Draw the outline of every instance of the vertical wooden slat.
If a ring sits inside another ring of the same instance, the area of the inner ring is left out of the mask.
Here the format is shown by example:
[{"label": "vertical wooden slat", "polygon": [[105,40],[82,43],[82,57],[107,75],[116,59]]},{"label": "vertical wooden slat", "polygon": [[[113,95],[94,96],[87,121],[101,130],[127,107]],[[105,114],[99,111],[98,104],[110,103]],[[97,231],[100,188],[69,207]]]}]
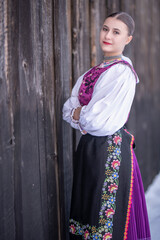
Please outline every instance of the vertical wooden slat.
[{"label": "vertical wooden slat", "polygon": [[[90,67],[90,56],[91,52],[90,45],[90,33],[89,12],[89,1],[78,0],[74,1],[72,0],[72,52],[73,58],[72,67],[73,81],[73,85],[74,85],[79,76],[89,69]],[[79,139],[81,135],[78,131],[74,132],[74,143],[73,141],[74,146],[74,150],[75,150],[79,141]]]},{"label": "vertical wooden slat", "polygon": [[45,195],[44,197],[42,188],[42,195],[44,198],[44,200],[48,202],[48,207],[44,210],[48,212],[48,238],[45,239],[59,239],[60,233],[60,219],[59,192],[58,166],[57,157],[56,135],[55,106],[55,98],[54,73],[54,58],[53,33],[54,29],[53,28],[53,16],[54,12],[53,5],[52,1],[47,1],[43,0],[42,3],[42,20],[41,18],[42,24],[40,30],[42,34],[42,55],[43,73],[42,71],[43,77],[43,89],[44,119],[42,119],[44,122],[44,133],[45,137],[44,141],[45,149],[46,171],[45,173],[42,165],[41,170],[47,179],[47,200]]},{"label": "vertical wooden slat", "polygon": [[[37,2],[32,3],[32,11],[33,31],[32,31],[34,50],[34,72],[36,85],[36,89],[41,93],[36,95],[37,99],[37,120],[38,124],[37,128],[38,136],[39,165],[40,177],[40,186],[42,219],[43,229],[43,239],[58,239],[59,233],[59,217],[58,178],[57,160],[56,151],[56,139],[55,116],[54,93],[53,55],[53,36],[52,1],[39,1],[39,3]],[[53,225],[55,226],[53,229]]]},{"label": "vertical wooden slat", "polygon": [[[38,70],[40,74],[40,67],[38,61],[40,54],[38,47],[40,43],[38,34],[39,20],[39,8],[30,1],[26,2],[19,1],[19,20],[20,24],[19,29],[19,56],[20,90],[20,96],[19,100],[20,108],[20,131],[21,141],[20,154],[21,168],[22,200],[23,220],[22,218],[23,239],[41,239],[45,238],[43,230],[41,193],[40,164],[40,146],[39,137],[39,115],[41,110],[39,104],[39,99],[42,95],[41,83],[42,79],[35,75]],[[24,9],[28,9],[25,12]]]},{"label": "vertical wooden slat", "polygon": [[152,10],[152,24],[151,45],[151,54],[150,61],[149,63],[152,69],[151,72],[150,87],[152,90],[152,97],[153,97],[151,109],[152,110],[151,121],[151,125],[154,129],[151,128],[152,149],[152,156],[154,160],[153,165],[151,160],[149,161],[150,169],[153,167],[153,170],[151,175],[150,176],[150,181],[145,185],[149,186],[148,185],[154,177],[159,171],[160,167],[160,160],[159,162],[160,154],[160,148],[156,146],[155,142],[157,142],[157,140],[160,134],[159,121],[160,123],[160,93],[159,95],[160,89],[159,79],[160,73],[159,62],[160,42],[160,23],[159,19],[160,3],[159,1],[153,1]]},{"label": "vertical wooden slat", "polygon": [[72,1],[72,45],[73,63],[73,67],[72,65],[73,71],[73,83],[75,83],[75,82],[80,75],[90,67],[90,43],[89,39],[90,35],[89,26],[90,28],[89,17],[89,1],[77,0],[76,1]]},{"label": "vertical wooden slat", "polygon": [[[145,189],[150,182],[152,178],[158,171],[154,164],[151,167],[150,163],[153,158],[154,154],[153,149],[155,150],[153,139],[157,138],[159,134],[159,127],[156,131],[153,126],[158,126],[157,124],[160,119],[159,112],[156,108],[153,100],[155,96],[159,99],[159,94],[157,94],[159,83],[159,69],[156,68],[157,63],[153,64],[151,60],[155,58],[158,60],[159,57],[154,54],[153,53],[152,49],[156,47],[154,41],[159,42],[159,34],[154,35],[151,33],[154,28],[153,21],[155,18],[154,14],[152,14],[152,6],[150,6],[150,1],[146,1],[145,5],[142,10],[142,2],[136,1],[136,15],[139,20],[137,23],[140,27],[139,34],[139,40],[137,48],[141,50],[136,57],[136,64],[138,72],[140,77],[141,83],[137,91],[137,103],[136,107],[137,117],[137,127],[136,131],[140,132],[140,136],[138,136],[137,142],[141,148],[141,150],[138,149],[139,159],[143,180],[144,178]],[[154,69],[158,70],[156,75],[153,79],[153,74]],[[154,89],[153,81],[155,81],[155,89],[157,85],[157,90]],[[158,158],[153,161],[159,162]],[[158,22],[157,28],[159,28],[159,20]],[[141,34],[141,33],[143,33],[143,39]],[[145,163],[147,163],[145,167],[144,166]],[[157,2],[157,7],[159,5]],[[159,45],[156,44],[158,48]],[[152,132],[154,128],[154,133]],[[158,14],[156,18],[157,20]]]},{"label": "vertical wooden slat", "polygon": [[107,15],[112,14],[110,13],[116,12],[121,10],[121,1],[119,0],[107,0]]},{"label": "vertical wooden slat", "polygon": [[[71,6],[71,0],[67,0],[62,3],[60,10],[64,12],[64,17],[62,22],[61,20],[61,24],[63,27],[63,33],[61,37],[61,82],[63,90],[62,93],[62,101],[60,106],[58,103],[57,107],[60,107],[61,112],[60,112],[62,115],[62,109],[64,101],[66,101],[70,95],[72,86],[72,56],[71,23],[71,13],[72,15]],[[63,143],[63,149],[65,149],[65,151],[63,151],[63,163],[64,171],[63,169],[64,179],[64,200],[62,199],[64,202],[65,212],[65,226],[63,226],[62,230],[63,232],[65,228],[65,233],[62,234],[61,238],[65,238],[65,239],[69,240],[69,230],[68,232],[69,226],[69,222],[70,204],[71,200],[72,182],[72,172],[73,150],[73,130],[69,127],[67,123],[63,121],[62,123]],[[59,145],[59,152],[61,151],[61,147]],[[62,25],[65,20],[65,26]],[[67,37],[67,42],[66,40]],[[67,58],[67,63],[66,61]]]},{"label": "vertical wooden slat", "polygon": [[92,1],[94,0],[90,1],[90,20],[89,18],[90,24],[90,34],[91,42],[90,40],[91,48],[91,65],[92,67],[96,65],[102,61],[103,59],[103,53],[101,50],[99,42],[99,36],[101,28],[106,17],[106,1]]},{"label": "vertical wooden slat", "polygon": [[[53,58],[52,51],[53,53],[51,38],[52,40],[52,33],[51,29],[52,23],[52,5],[50,1],[48,3],[49,7],[45,2],[38,1],[40,2],[32,2],[20,3],[20,46],[19,50],[20,54],[20,62],[19,66],[20,70],[20,108],[21,114],[20,118],[22,139],[21,140],[22,176],[22,198],[23,220],[23,239],[38,239],[49,239],[58,238],[58,214],[57,195],[54,194],[57,190],[57,157],[55,157],[54,138],[54,104],[52,105],[54,97],[53,92]],[[21,9],[29,9],[25,13]],[[23,33],[23,29],[25,29],[25,36]],[[48,49],[46,46],[48,41]]]},{"label": "vertical wooden slat", "polygon": [[[12,27],[11,37],[10,42],[11,51],[10,52],[10,57],[12,61],[10,65],[12,74],[10,77],[10,81],[12,84],[12,91],[10,95],[12,100],[13,112],[13,120],[14,126],[13,124],[14,132],[14,141],[15,145],[14,154],[14,201],[15,223],[15,239],[18,240],[23,239],[23,220],[22,199],[22,192],[21,171],[21,140],[20,119],[20,106],[19,102],[20,94],[19,70],[19,50],[18,52],[19,44],[19,1],[10,1],[11,12],[10,13],[12,17],[10,24]],[[13,26],[11,22],[15,24]]]},{"label": "vertical wooden slat", "polygon": [[[12,67],[12,61],[15,68],[17,64],[17,53],[12,58],[11,54],[13,46],[12,42],[12,34],[13,30],[16,25],[16,8],[14,12],[14,9],[17,3],[8,0],[0,2],[0,204],[0,239],[9,240],[15,240],[15,224],[14,201],[14,151],[15,145],[13,112],[12,95],[12,83],[11,78],[15,75]],[[13,14],[13,20],[12,25],[10,24],[12,19],[11,16],[11,11]],[[13,35],[15,37],[16,32]],[[17,44],[15,41],[15,45]]]},{"label": "vertical wooden slat", "polygon": [[70,96],[70,92],[72,87],[72,77],[71,70],[72,66],[71,62],[72,60],[71,45],[71,4],[70,0],[65,1],[54,1],[54,50],[55,72],[55,79],[54,77],[56,96],[55,94],[56,117],[57,121],[56,122],[57,148],[58,165],[59,179],[59,192],[61,211],[61,234],[60,239],[64,239],[68,238],[68,223],[70,204],[71,193],[72,173],[72,131],[70,127],[64,122],[62,122],[62,109],[64,101]]}]

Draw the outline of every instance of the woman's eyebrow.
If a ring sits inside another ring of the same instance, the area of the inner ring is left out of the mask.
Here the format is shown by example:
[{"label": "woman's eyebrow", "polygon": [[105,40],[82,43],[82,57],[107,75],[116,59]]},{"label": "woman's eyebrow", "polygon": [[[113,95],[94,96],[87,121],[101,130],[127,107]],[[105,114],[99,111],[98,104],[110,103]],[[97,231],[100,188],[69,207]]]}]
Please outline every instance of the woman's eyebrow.
[{"label": "woman's eyebrow", "polygon": [[117,28],[113,28],[115,29],[114,30],[119,31],[121,30]]},{"label": "woman's eyebrow", "polygon": [[[115,30],[121,32],[121,30],[117,28],[112,28]],[[109,27],[107,25],[103,25],[103,27],[105,27],[109,29]]]},{"label": "woman's eyebrow", "polygon": [[105,27],[110,28],[106,25],[103,25],[103,27]]}]

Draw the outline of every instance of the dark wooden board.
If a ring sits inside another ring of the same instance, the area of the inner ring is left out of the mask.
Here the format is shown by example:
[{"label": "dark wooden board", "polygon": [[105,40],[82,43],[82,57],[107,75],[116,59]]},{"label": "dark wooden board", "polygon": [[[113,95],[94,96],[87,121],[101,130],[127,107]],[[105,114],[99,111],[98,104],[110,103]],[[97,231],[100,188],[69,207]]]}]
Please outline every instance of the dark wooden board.
[{"label": "dark wooden board", "polygon": [[[9,240],[15,239],[16,230],[15,221],[15,215],[14,206],[15,208],[14,195],[15,182],[14,175],[14,163],[15,141],[14,123],[13,96],[13,92],[14,84],[12,80],[15,77],[17,77],[16,70],[14,72],[14,68],[17,69],[18,55],[16,51],[13,47],[17,48],[17,41],[14,46],[11,38],[15,39],[16,37],[17,31],[14,30],[17,25],[17,5],[15,1],[0,1],[0,239]],[[9,24],[12,20],[12,25]]]}]

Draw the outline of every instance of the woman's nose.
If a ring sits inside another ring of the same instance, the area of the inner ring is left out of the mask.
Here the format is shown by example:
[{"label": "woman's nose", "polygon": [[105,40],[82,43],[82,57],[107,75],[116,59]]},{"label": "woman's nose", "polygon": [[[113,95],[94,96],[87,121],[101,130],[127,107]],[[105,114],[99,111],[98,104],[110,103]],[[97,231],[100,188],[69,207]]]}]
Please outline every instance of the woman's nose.
[{"label": "woman's nose", "polygon": [[111,37],[111,32],[109,30],[107,33],[106,31],[105,37],[106,39],[110,39]]}]

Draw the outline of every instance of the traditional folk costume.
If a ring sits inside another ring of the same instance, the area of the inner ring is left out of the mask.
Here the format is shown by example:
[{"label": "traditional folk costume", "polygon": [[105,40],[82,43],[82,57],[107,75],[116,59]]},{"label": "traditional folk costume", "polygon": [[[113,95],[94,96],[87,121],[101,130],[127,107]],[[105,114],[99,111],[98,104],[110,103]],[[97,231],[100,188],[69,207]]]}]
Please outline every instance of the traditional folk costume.
[{"label": "traditional folk costume", "polygon": [[[139,81],[130,60],[122,55],[111,62],[105,62],[92,68],[82,75],[77,81],[72,91],[71,97],[65,103],[63,109],[63,117],[72,127],[81,131],[83,135],[80,140],[75,156],[74,163],[73,185],[70,220],[70,231],[71,239],[79,239],[108,240],[106,239],[119,240],[127,239],[130,240],[150,240],[150,232],[143,186],[138,164],[133,150],[134,144],[134,137],[127,130],[124,126],[128,118],[132,103],[134,98],[136,85]],[[73,120],[74,109],[82,105],[79,121]]]}]

